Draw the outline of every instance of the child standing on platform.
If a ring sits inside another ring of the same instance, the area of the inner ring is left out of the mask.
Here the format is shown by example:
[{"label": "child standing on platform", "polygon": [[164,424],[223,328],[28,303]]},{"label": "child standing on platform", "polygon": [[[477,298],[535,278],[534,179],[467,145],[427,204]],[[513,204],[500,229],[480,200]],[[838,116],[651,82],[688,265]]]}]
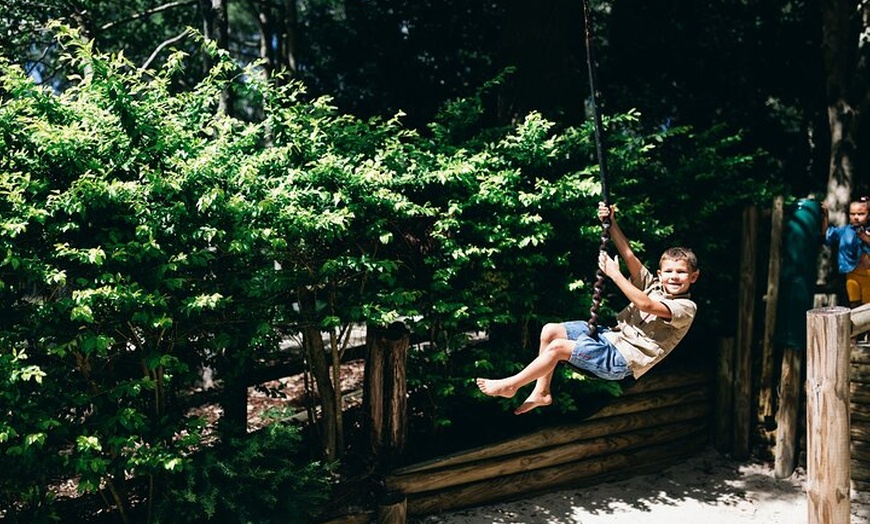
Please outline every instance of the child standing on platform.
[{"label": "child standing on platform", "polygon": [[852,201],[849,207],[849,224],[838,227],[828,225],[828,209],[822,205],[822,231],[827,245],[837,247],[838,272],[846,277],[845,287],[850,307],[854,308],[863,304],[870,303],[870,232],[868,232],[868,214],[870,214],[870,198],[865,196]]}]

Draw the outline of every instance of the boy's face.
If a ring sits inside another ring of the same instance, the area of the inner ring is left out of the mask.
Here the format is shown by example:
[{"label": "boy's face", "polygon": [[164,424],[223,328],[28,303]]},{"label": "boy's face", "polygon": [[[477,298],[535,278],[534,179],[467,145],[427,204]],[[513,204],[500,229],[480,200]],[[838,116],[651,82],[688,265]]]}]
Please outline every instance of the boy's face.
[{"label": "boy's face", "polygon": [[664,259],[661,263],[660,268],[657,273],[665,291],[669,294],[676,295],[687,293],[690,287],[699,277],[699,270],[692,271],[687,260],[680,260]]},{"label": "boy's face", "polygon": [[849,218],[851,226],[861,226],[866,225],[868,216],[868,203],[855,202],[850,204],[849,213]]}]

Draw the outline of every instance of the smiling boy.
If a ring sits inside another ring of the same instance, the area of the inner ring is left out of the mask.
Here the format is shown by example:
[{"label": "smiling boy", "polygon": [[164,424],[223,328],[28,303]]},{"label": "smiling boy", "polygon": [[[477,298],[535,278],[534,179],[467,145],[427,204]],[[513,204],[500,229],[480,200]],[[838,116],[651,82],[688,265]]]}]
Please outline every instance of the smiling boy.
[{"label": "smiling boy", "polygon": [[657,276],[653,276],[631,250],[628,240],[616,222],[614,207],[599,203],[598,216],[600,220],[611,219],[610,236],[629,273],[628,277],[622,274],[617,257],[610,258],[604,251],[599,256],[599,267],[616,285],[631,303],[617,315],[617,325],[611,329],[598,327],[598,337],[588,336],[588,324],[584,321],[546,324],[542,330],[538,356],[517,374],[503,379],[476,378],[479,389],[488,396],[513,397],[520,388],[535,380],[535,388],[515,413],[520,414],[552,403],[550,385],[554,371],[559,362],[566,361],[573,366],[590,372],[604,379],[619,380],[632,376],[638,378],[670,353],[690,328],[697,309],[689,294],[690,287],[699,277],[698,260],[690,249],[679,247],[668,248],[661,256]]}]

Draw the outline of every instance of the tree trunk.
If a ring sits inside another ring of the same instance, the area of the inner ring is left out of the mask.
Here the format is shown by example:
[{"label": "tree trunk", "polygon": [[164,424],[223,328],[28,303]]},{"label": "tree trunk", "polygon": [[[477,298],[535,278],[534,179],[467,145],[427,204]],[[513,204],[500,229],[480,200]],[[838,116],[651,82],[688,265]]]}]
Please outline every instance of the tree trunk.
[{"label": "tree trunk", "polygon": [[283,15],[280,19],[280,26],[283,30],[278,39],[279,45],[276,63],[286,68],[292,77],[297,70],[296,49],[296,31],[298,20],[298,13],[296,0],[285,0],[283,5],[284,9]]},{"label": "tree trunk", "polygon": [[200,0],[200,5],[202,10],[204,35],[207,39],[215,41],[220,49],[227,49],[229,41],[228,34],[229,30],[227,12],[225,0]]},{"label": "tree trunk", "polygon": [[870,8],[865,1],[860,9],[856,7],[856,2],[849,0],[826,0],[822,2],[823,28],[823,38],[822,42],[826,73],[826,101],[831,143],[827,189],[825,203],[829,210],[832,224],[846,224],[846,212],[854,186],[857,136],[861,121],[862,107],[868,105],[868,87],[866,77],[858,70],[868,67],[861,64],[859,50],[862,44],[860,36],[870,23]]},{"label": "tree trunk", "polygon": [[[203,27],[205,38],[214,41],[219,49],[228,49],[229,43],[229,30],[227,10],[225,0],[200,0],[200,4],[203,18]],[[219,111],[223,114],[229,114],[231,106],[231,95],[229,90],[224,90],[221,95],[219,103]]]},{"label": "tree trunk", "polygon": [[249,2],[251,12],[255,13],[258,27],[260,42],[259,56],[265,61],[265,67],[269,76],[274,78],[277,73],[283,72],[288,73],[290,77],[294,76],[296,71],[296,30],[298,15],[296,0],[283,0],[279,5],[263,1],[251,0]]},{"label": "tree trunk", "polygon": [[311,292],[303,289],[299,293],[299,302],[306,321],[302,328],[303,344],[311,371],[314,376],[322,411],[321,421],[320,419],[323,450],[325,459],[330,461],[340,458],[343,450],[343,430],[340,417],[341,411],[341,406],[336,400],[335,386],[332,382],[330,361],[327,356],[320,328],[316,321],[315,304],[315,298]]},{"label": "tree trunk", "polygon": [[229,439],[245,435],[247,431],[247,374],[245,370],[241,369],[222,374],[225,383],[220,402],[223,413],[219,423],[222,440],[226,441]]}]

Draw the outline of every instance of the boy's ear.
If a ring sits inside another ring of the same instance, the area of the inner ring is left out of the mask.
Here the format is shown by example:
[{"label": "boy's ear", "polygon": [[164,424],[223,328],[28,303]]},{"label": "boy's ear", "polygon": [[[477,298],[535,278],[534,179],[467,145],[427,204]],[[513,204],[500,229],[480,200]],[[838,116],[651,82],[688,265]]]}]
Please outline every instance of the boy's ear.
[{"label": "boy's ear", "polygon": [[695,283],[698,279],[700,275],[700,270],[695,270],[692,274],[691,272],[689,279],[690,283]]}]

